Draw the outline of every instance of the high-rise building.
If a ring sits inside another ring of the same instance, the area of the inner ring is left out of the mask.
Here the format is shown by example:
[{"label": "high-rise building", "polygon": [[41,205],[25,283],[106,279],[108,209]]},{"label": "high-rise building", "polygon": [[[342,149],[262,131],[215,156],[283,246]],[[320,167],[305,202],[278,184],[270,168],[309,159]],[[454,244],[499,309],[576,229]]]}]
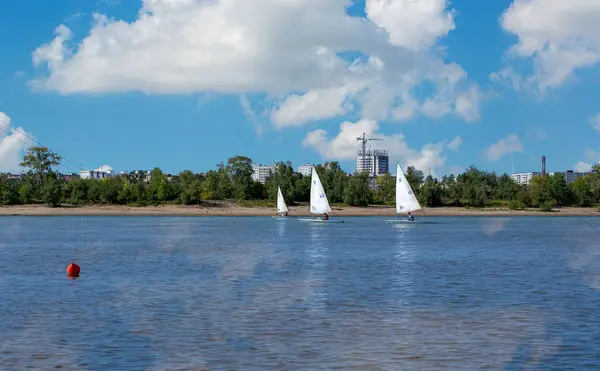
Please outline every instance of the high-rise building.
[{"label": "high-rise building", "polygon": [[365,172],[372,176],[377,176],[385,174],[389,171],[389,158],[387,150],[370,150],[366,150],[364,158],[364,165],[363,162],[363,155],[362,150],[357,151],[356,164],[356,173],[360,173]]},{"label": "high-rise building", "polygon": [[309,163],[308,163],[298,166],[297,171],[297,172],[303,175],[304,176],[311,176],[312,168],[313,165]]},{"label": "high-rise building", "polygon": [[531,179],[535,176],[541,175],[541,172],[525,172],[521,173],[515,173],[511,174],[511,178],[516,182],[521,185],[529,185],[531,181]]},{"label": "high-rise building", "polygon": [[275,171],[276,165],[262,165],[257,163],[253,163],[252,166],[253,171],[252,176],[253,181],[258,181],[264,184],[269,176]]}]

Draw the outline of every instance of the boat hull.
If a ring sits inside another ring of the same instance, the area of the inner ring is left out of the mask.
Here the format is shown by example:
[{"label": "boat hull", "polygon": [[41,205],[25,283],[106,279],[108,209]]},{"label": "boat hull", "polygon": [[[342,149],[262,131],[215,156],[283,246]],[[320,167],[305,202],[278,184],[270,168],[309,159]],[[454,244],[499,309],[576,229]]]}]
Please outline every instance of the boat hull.
[{"label": "boat hull", "polygon": [[320,219],[312,219],[300,218],[297,220],[304,222],[323,223],[344,223],[344,221],[343,220],[335,219],[324,220]]},{"label": "boat hull", "polygon": [[277,219],[288,219],[291,217],[287,216],[273,216],[270,218]]}]

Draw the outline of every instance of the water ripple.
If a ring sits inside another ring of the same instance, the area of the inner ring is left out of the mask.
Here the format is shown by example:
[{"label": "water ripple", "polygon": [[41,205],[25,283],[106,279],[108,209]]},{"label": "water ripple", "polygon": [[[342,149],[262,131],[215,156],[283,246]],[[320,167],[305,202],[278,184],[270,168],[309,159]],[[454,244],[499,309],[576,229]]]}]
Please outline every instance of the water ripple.
[{"label": "water ripple", "polygon": [[[436,218],[437,224],[392,226],[373,218],[349,218],[343,225],[327,226],[264,218],[159,218],[155,217],[33,218],[0,218],[0,227],[5,232],[0,250],[0,370],[42,369],[85,370],[451,370],[591,370],[600,368],[600,296],[600,253],[595,232],[575,218]],[[82,278],[73,282],[64,277],[64,266],[74,259],[82,266]]]}]

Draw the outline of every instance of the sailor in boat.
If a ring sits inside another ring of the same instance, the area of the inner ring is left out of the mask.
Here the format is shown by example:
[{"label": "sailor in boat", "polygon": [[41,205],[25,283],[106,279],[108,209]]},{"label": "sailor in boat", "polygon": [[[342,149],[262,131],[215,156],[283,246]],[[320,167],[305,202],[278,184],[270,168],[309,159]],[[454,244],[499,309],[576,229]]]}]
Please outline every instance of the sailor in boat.
[{"label": "sailor in boat", "polygon": [[409,211],[408,214],[408,220],[410,221],[414,221],[414,215],[413,217]]},{"label": "sailor in boat", "polygon": [[323,221],[324,220],[329,220],[329,217],[327,213],[324,213]]}]

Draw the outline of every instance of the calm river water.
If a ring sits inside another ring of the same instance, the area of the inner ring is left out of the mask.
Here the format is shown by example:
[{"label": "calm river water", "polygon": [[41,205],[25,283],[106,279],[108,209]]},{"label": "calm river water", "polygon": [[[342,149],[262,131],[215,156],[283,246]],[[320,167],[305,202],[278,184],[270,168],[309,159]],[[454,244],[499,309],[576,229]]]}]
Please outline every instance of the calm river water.
[{"label": "calm river water", "polygon": [[[516,218],[427,218],[435,224],[385,225],[380,218],[345,218],[345,224],[316,225],[268,218],[80,217],[0,217],[0,370],[46,369],[79,370],[590,370],[600,370],[600,236],[579,218],[520,217]],[[75,281],[65,278],[65,266],[75,259],[82,268],[81,278]],[[600,229],[600,218],[585,219]]]}]

